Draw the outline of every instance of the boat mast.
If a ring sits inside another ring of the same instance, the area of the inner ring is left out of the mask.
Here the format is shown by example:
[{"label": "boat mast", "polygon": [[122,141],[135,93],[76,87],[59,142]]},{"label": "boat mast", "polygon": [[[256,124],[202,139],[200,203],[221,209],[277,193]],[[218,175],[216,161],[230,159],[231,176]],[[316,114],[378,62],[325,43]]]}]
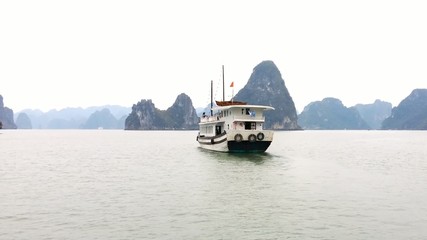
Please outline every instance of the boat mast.
[{"label": "boat mast", "polygon": [[212,111],[213,105],[213,80],[211,80],[211,107],[210,108],[211,116],[213,116],[213,109]]},{"label": "boat mast", "polygon": [[225,80],[224,73],[224,65],[222,65],[222,76],[223,80],[222,78],[223,82],[223,101],[225,101],[225,83],[224,78]]}]

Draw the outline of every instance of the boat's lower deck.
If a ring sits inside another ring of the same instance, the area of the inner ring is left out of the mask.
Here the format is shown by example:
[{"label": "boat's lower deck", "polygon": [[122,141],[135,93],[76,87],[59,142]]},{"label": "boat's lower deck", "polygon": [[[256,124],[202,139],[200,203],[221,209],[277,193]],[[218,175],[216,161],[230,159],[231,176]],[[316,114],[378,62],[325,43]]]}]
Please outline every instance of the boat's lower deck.
[{"label": "boat's lower deck", "polygon": [[201,147],[206,149],[223,152],[247,152],[252,153],[261,152],[265,152],[270,145],[272,141],[273,137],[273,132],[264,130],[265,131],[231,131],[227,133],[225,131],[222,133],[214,136],[210,136],[198,135],[196,139],[200,144]]}]

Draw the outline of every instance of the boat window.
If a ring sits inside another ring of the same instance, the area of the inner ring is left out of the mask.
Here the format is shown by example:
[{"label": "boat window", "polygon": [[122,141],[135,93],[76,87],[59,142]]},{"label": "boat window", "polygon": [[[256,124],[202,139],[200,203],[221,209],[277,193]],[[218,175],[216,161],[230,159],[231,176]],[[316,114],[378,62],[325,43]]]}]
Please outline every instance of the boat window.
[{"label": "boat window", "polygon": [[254,122],[245,122],[245,130],[256,130],[256,123]]},{"label": "boat window", "polygon": [[251,108],[246,108],[246,115],[250,115],[250,111],[251,113],[250,109]]},{"label": "boat window", "polygon": [[242,116],[244,113],[244,109],[242,109]]},{"label": "boat window", "polygon": [[215,129],[215,134],[217,135],[221,134],[221,126],[216,126]]},{"label": "boat window", "polygon": [[205,127],[201,129],[201,133],[206,134],[211,134],[212,132],[212,126],[208,126],[210,127]]},{"label": "boat window", "polygon": [[213,126],[209,126],[207,129],[207,133],[206,131],[207,134],[212,134],[213,132]]}]

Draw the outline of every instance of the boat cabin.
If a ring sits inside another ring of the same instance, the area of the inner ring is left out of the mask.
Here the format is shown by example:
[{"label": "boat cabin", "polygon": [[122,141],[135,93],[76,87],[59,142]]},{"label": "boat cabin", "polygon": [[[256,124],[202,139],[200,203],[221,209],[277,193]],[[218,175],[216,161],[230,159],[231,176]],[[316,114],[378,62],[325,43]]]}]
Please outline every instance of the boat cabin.
[{"label": "boat cabin", "polygon": [[238,130],[243,131],[247,130],[251,131],[258,130],[260,131],[263,130],[263,125],[265,120],[264,113],[265,110],[274,109],[274,108],[268,106],[246,105],[234,105],[230,106],[220,106],[213,108],[213,116],[202,116],[200,123],[200,134],[207,136],[215,136],[223,134],[228,131]]}]

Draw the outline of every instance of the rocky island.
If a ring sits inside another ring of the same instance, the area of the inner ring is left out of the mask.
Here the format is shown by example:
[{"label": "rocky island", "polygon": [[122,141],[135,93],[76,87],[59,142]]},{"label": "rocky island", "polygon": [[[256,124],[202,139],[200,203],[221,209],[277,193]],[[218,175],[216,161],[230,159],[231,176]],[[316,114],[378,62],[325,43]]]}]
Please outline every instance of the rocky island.
[{"label": "rocky island", "polygon": [[382,129],[387,130],[427,130],[427,89],[414,89],[410,95],[400,102],[398,106],[393,108],[392,111],[391,116],[384,120],[382,125]]},{"label": "rocky island", "polygon": [[132,111],[126,119],[125,122],[125,130],[193,130],[198,129],[198,125],[199,119],[196,113],[196,111],[189,96],[183,93],[177,97],[175,102],[171,107],[166,110],[161,110],[157,109],[151,100],[144,99],[132,106]]},{"label": "rocky island", "polygon": [[279,70],[272,60],[262,62],[255,67],[246,85],[238,92],[233,100],[246,102],[250,104],[272,106],[276,110],[265,112],[266,119],[265,126],[266,129],[284,130],[300,130],[301,128],[297,122],[298,117],[293,99],[291,97]]},{"label": "rocky island", "polygon": [[309,104],[305,107],[303,111],[299,116],[299,122],[304,129],[319,130],[341,130],[350,129],[355,130],[370,129],[369,125],[363,120],[356,108],[353,107],[349,108],[345,107],[339,99],[333,98],[325,98],[321,101],[316,101]]},{"label": "rocky island", "polygon": [[1,128],[6,129],[16,129],[17,127],[15,123],[14,122],[14,115],[13,110],[9,108],[4,106],[3,98],[1,94],[0,96],[0,124]]}]

